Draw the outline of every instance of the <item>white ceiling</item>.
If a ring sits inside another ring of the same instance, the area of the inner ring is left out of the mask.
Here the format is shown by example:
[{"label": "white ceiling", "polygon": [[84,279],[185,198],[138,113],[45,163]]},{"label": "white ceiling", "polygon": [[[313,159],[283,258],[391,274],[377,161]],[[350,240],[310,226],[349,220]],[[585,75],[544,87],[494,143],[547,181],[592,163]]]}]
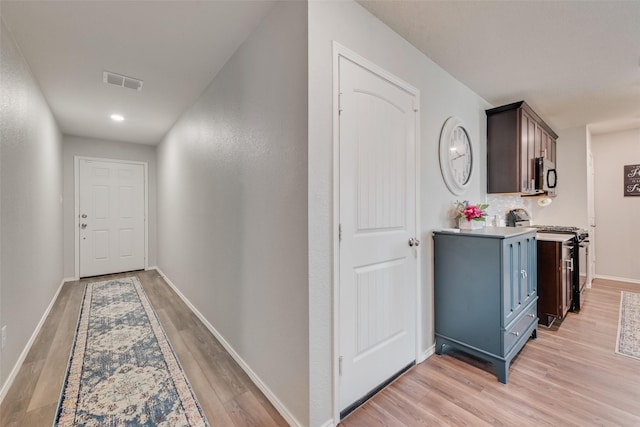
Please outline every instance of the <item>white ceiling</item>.
[{"label": "white ceiling", "polygon": [[[44,94],[63,133],[113,140],[150,144],[158,143],[182,112],[196,100],[220,69],[273,5],[272,1],[18,1],[1,0],[0,14],[17,42]],[[141,92],[102,83],[103,69],[143,80],[144,86]],[[111,121],[108,117],[117,111],[127,118],[122,124]]]},{"label": "white ceiling", "polygon": [[[157,144],[183,111],[196,100],[227,60],[273,5],[275,1],[114,1],[46,1],[0,0],[0,12],[35,75],[63,132],[98,138],[152,144]],[[597,132],[640,126],[640,1],[412,1],[400,0],[366,1],[360,3],[455,77],[495,106],[524,99],[556,130],[586,124]],[[138,92],[101,83],[103,69],[144,80],[143,90]],[[118,124],[107,119],[114,111],[123,114],[127,120]]]},{"label": "white ceiling", "polygon": [[594,133],[640,126],[640,1],[415,1],[390,0],[382,1],[358,0],[362,5],[455,77],[495,106],[525,99],[555,130],[587,124]]}]

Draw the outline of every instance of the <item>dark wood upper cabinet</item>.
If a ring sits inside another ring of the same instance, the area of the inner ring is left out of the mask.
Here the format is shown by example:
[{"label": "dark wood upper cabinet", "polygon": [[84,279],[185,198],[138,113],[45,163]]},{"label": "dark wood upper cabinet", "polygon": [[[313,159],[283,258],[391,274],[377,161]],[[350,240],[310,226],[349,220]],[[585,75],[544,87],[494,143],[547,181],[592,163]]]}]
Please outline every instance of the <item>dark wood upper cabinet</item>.
[{"label": "dark wood upper cabinet", "polygon": [[556,159],[556,146],[557,134],[523,101],[487,110],[487,193],[514,193],[535,194],[535,157],[543,157],[555,163]]}]

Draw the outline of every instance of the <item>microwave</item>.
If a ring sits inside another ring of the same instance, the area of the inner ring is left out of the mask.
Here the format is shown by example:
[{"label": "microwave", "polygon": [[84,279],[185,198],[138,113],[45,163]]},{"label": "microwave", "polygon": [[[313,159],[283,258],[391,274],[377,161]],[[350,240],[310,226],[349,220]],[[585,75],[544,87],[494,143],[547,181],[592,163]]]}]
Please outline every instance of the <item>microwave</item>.
[{"label": "microwave", "polygon": [[554,163],[551,161],[542,157],[535,158],[535,183],[536,191],[543,192],[552,197],[557,195],[557,171]]}]

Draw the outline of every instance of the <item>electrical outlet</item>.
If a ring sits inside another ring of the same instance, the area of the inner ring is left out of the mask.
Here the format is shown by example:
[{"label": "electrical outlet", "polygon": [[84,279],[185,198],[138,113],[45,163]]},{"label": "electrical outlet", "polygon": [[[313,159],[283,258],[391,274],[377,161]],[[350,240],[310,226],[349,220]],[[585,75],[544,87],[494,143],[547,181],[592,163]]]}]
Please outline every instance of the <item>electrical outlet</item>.
[{"label": "electrical outlet", "polygon": [[1,332],[1,349],[4,349],[6,344],[7,331],[7,327],[6,325],[2,327]]}]

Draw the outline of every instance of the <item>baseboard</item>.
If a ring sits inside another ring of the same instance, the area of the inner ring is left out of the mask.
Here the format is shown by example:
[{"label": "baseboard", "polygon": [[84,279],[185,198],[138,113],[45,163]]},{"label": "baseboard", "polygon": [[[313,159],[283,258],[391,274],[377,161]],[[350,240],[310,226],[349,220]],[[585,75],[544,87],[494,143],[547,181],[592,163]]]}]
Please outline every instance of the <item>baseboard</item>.
[{"label": "baseboard", "polygon": [[416,364],[420,363],[424,361],[430,357],[431,355],[435,354],[435,343],[423,352],[422,353],[419,361],[416,361]]},{"label": "baseboard", "polygon": [[319,427],[335,427],[335,423],[334,423],[333,419],[330,419],[328,420]]},{"label": "baseboard", "polygon": [[610,276],[606,275],[602,275],[596,274],[594,278],[597,279],[601,279],[615,281],[630,283],[635,284],[640,284],[640,280],[621,277]]},{"label": "baseboard", "polygon": [[199,311],[162,271],[158,266],[153,267],[149,267],[149,270],[154,269],[159,273],[166,282],[176,293],[223,346],[225,349],[240,366],[259,389],[276,409],[291,426],[304,426],[288,410],[276,396],[233,348],[215,328],[209,322]]},{"label": "baseboard", "polygon": [[43,325],[51,310],[65,282],[75,280],[71,278],[63,278],[51,301],[45,311],[17,361],[10,373],[7,379],[0,390],[0,403],[2,403],[21,367]]}]

